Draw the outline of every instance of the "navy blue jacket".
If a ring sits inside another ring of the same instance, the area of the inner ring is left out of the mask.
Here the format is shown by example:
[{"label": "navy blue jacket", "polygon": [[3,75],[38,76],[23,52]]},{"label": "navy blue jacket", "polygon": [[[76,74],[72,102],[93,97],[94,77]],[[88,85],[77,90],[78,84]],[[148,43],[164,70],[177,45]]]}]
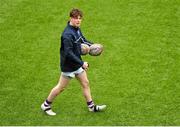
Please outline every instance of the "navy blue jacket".
[{"label": "navy blue jacket", "polygon": [[61,40],[60,57],[60,63],[61,71],[64,72],[72,72],[76,70],[81,67],[82,67],[83,63],[84,63],[81,57],[81,43],[85,43],[89,45],[93,44],[92,43],[86,40],[82,33],[81,32],[80,28],[76,28],[70,25],[69,22],[68,23],[61,36]]}]

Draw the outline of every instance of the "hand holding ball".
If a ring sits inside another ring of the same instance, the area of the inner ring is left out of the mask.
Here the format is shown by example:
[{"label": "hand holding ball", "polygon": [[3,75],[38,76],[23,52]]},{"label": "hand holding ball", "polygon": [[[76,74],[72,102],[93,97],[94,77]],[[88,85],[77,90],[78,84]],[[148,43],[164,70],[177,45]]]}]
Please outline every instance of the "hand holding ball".
[{"label": "hand holding ball", "polygon": [[87,44],[83,44],[82,42],[81,47],[81,54],[84,55],[88,54],[90,50],[90,48]]},{"label": "hand holding ball", "polygon": [[81,47],[81,54],[83,55],[87,55],[89,52],[89,55],[94,56],[99,56],[103,51],[103,46],[100,44],[93,44],[90,46],[86,45],[88,44],[83,44],[82,42]]},{"label": "hand holding ball", "polygon": [[92,44],[90,47],[89,55],[90,54],[92,56],[98,56],[102,53],[103,49],[103,46],[100,44]]}]

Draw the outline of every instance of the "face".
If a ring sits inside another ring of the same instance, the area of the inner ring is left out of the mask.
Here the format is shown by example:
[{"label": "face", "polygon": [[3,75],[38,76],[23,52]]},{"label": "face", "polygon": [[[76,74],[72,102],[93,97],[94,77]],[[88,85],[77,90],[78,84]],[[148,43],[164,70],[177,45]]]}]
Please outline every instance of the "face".
[{"label": "face", "polygon": [[79,15],[77,18],[71,17],[70,20],[70,24],[75,27],[80,27],[82,19]]}]

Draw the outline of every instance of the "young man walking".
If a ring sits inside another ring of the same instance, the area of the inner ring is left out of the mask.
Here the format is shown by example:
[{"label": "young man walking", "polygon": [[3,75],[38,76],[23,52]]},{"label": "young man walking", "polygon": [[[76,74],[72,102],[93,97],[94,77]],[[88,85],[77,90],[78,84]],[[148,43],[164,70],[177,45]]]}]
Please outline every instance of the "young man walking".
[{"label": "young man walking", "polygon": [[86,40],[82,33],[81,32],[80,27],[83,15],[80,9],[72,9],[70,13],[70,20],[67,25],[62,34],[61,39],[60,58],[60,65],[62,73],[61,72],[60,78],[58,83],[51,91],[49,95],[42,105],[41,104],[41,109],[44,111],[49,115],[56,115],[56,113],[52,111],[51,106],[52,103],[56,97],[58,95],[65,89],[71,79],[75,77],[75,78],[79,80],[82,87],[83,93],[84,96],[87,103],[88,110],[93,112],[100,111],[104,110],[106,107],[106,105],[95,105],[92,99],[91,93],[88,80],[86,71],[87,71],[89,66],[87,62],[83,61],[81,58],[81,43],[85,43],[89,45],[93,44],[92,43]]}]

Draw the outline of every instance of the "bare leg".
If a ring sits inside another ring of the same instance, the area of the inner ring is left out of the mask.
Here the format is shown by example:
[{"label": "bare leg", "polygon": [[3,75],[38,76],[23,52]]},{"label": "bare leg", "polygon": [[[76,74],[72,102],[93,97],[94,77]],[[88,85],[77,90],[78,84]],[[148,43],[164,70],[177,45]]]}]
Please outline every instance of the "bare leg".
[{"label": "bare leg", "polygon": [[68,84],[70,80],[68,77],[63,77],[65,76],[61,75],[58,83],[51,91],[47,99],[50,103],[51,102],[55,99],[55,97],[61,93],[65,88]]},{"label": "bare leg", "polygon": [[52,101],[54,100],[56,96],[60,94],[68,84],[70,80],[68,77],[65,77],[61,75],[59,79],[59,81],[57,85],[52,89],[48,97],[41,106],[41,109],[49,115],[52,116],[56,115],[56,113],[52,111],[51,106]]},{"label": "bare leg", "polygon": [[80,82],[82,86],[84,96],[88,105],[89,112],[90,111],[94,112],[103,111],[106,107],[106,105],[94,105],[94,102],[92,100],[91,93],[89,85],[89,83],[86,72],[85,70],[84,72],[76,76],[76,77]]},{"label": "bare leg", "polygon": [[76,78],[80,81],[82,88],[84,96],[87,102],[92,101],[91,93],[89,85],[89,81],[87,77],[86,71],[82,72],[81,74],[77,75],[76,74]]}]

